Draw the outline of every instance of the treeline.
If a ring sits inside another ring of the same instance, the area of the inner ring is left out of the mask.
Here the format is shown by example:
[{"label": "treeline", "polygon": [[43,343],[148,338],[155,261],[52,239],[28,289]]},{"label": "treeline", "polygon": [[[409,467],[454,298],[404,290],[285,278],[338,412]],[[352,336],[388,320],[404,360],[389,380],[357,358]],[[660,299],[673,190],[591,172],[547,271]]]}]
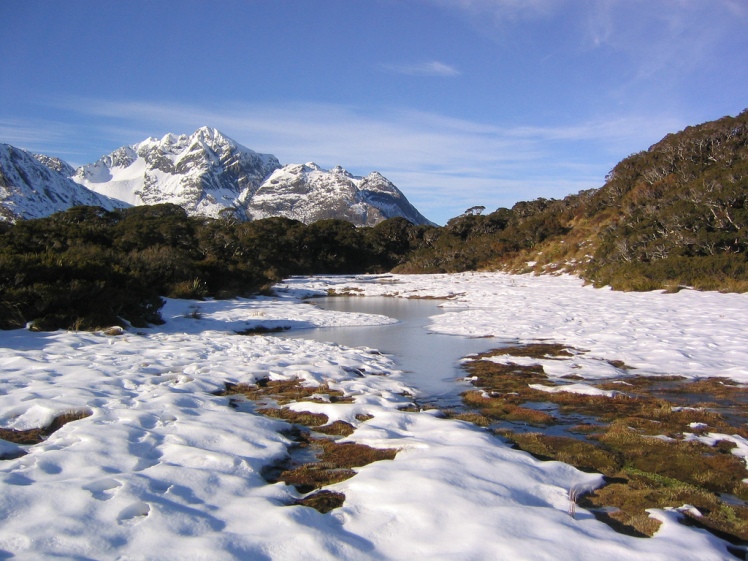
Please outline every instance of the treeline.
[{"label": "treeline", "polygon": [[245,223],[190,217],[177,205],[141,206],[112,212],[94,207],[77,207],[45,218],[0,225],[0,329],[20,328],[30,322],[33,329],[92,329],[127,322],[135,326],[160,323],[161,296],[180,298],[225,297],[254,294],[287,276],[301,274],[335,274],[388,271],[399,263],[408,253],[419,246],[428,227],[415,226],[403,219],[392,219],[370,228],[358,228],[343,220],[323,220],[310,225],[284,218],[271,218]]}]

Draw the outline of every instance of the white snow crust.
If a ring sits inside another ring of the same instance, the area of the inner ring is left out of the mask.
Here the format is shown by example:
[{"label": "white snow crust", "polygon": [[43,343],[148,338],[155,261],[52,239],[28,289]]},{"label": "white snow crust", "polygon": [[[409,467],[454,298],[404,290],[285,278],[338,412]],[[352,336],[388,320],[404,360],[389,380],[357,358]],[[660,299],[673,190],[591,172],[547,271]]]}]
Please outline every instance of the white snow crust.
[{"label": "white snow crust", "polygon": [[[377,325],[391,321],[385,317],[323,311],[298,299],[331,288],[357,287],[369,295],[452,297],[443,304],[449,311],[433,318],[433,331],[497,337],[497,343],[550,339],[588,351],[558,364],[576,364],[574,372],[590,379],[612,375],[608,360],[617,359],[648,373],[721,376],[748,381],[748,296],[694,292],[627,294],[584,287],[578,279],[490,274],[431,276],[290,279],[278,287],[280,298],[206,302],[168,301],[163,313],[166,325],[113,336],[97,333],[0,331],[0,427],[21,429],[42,426],[62,412],[90,412],[91,416],[68,424],[20,458],[0,462],[0,558],[37,559],[201,560],[410,560],[419,559],[487,560],[731,560],[725,543],[705,531],[680,524],[677,510],[652,510],[651,515],[664,523],[652,539],[621,536],[580,507],[571,517],[569,495],[601,484],[601,475],[583,473],[561,462],[542,462],[509,447],[476,426],[429,413],[400,411],[413,392],[390,358],[367,348],[351,348],[305,340],[235,334],[254,326],[298,328],[331,325]],[[233,410],[226,399],[212,394],[227,382],[247,383],[266,377],[277,379],[299,378],[309,385],[325,383],[353,397],[353,403],[297,403],[292,408],[322,412],[357,426],[349,441],[401,450],[395,459],[357,468],[355,476],[329,488],[346,494],[345,505],[327,514],[291,504],[299,495],[292,486],[265,483],[261,468],[287,456],[290,442],[281,432],[286,423],[256,414],[250,402]],[[0,440],[0,456],[19,447]],[[356,420],[359,413],[373,416],[367,421]]]}]

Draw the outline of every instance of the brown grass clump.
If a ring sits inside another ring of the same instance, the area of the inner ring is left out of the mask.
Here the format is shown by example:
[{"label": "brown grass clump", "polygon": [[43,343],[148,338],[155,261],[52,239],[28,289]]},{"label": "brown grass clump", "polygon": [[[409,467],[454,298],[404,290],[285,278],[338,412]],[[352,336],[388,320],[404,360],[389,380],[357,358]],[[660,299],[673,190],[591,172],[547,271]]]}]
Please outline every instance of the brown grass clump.
[{"label": "brown grass clump", "polygon": [[[614,527],[627,533],[651,536],[659,527],[659,522],[650,518],[644,509],[651,508],[663,508],[688,504],[697,508],[703,514],[696,520],[703,526],[738,540],[748,540],[748,508],[726,504],[716,495],[698,487],[658,475],[627,468],[621,472],[622,477],[584,497],[580,502],[580,506],[593,509],[613,506],[619,509],[608,513],[614,523]],[[606,518],[596,512],[597,517]]]},{"label": "brown grass clump", "polygon": [[45,427],[25,430],[21,430],[0,428],[0,439],[17,444],[24,445],[31,445],[38,444],[68,423],[88,417],[92,415],[92,411],[72,411],[56,416],[50,424]]},{"label": "brown grass clump", "polygon": [[355,428],[351,424],[344,421],[337,420],[332,423],[315,428],[315,432],[317,432],[329,435],[342,436],[348,436],[354,432]]},{"label": "brown grass clump", "polygon": [[376,449],[365,445],[354,443],[340,443],[324,438],[314,438],[305,433],[298,436],[298,447],[307,448],[316,455],[316,460],[300,464],[293,464],[268,470],[265,475],[266,479],[271,482],[283,481],[287,484],[295,486],[299,492],[306,493],[319,488],[342,481],[354,476],[355,472],[351,468],[363,466],[381,460],[393,460],[398,451],[393,449]]},{"label": "brown grass clump", "polygon": [[506,430],[496,431],[515,444],[521,449],[530,453],[541,460],[558,460],[575,466],[584,471],[595,471],[609,475],[615,474],[622,466],[621,459],[618,455],[586,441],[570,437],[550,436],[539,433],[516,433]]},{"label": "brown grass clump", "polygon": [[280,405],[284,405],[292,402],[316,400],[328,401],[332,403],[341,403],[353,401],[340,391],[330,389],[326,383],[319,386],[304,386],[299,379],[285,380],[275,380],[263,379],[254,384],[234,384],[229,382],[225,382],[225,389],[214,394],[221,396],[241,395],[253,401],[265,399],[272,399]]},{"label": "brown grass clump", "polygon": [[393,460],[398,452],[396,449],[379,449],[360,444],[348,442],[346,443],[339,443],[325,439],[321,439],[316,442],[322,447],[322,453],[319,458],[323,463],[332,464],[338,467],[352,468],[353,467],[360,467],[381,460]]},{"label": "brown grass clump", "polygon": [[348,469],[333,469],[319,464],[309,463],[280,473],[278,480],[295,487],[301,493],[307,493],[313,490],[349,479],[355,475],[355,471]]},{"label": "brown grass clump", "polygon": [[40,428],[35,429],[21,430],[0,428],[0,439],[17,444],[24,445],[32,445],[37,444],[43,441],[46,435],[45,430]]},{"label": "brown grass clump", "polygon": [[485,427],[491,425],[491,419],[481,414],[472,412],[465,413],[451,414],[447,417],[468,422],[472,423],[478,426]]},{"label": "brown grass clump", "polygon": [[315,509],[323,514],[340,507],[344,504],[345,498],[344,494],[326,490],[322,490],[311,494],[301,499],[297,499],[294,503],[296,505],[306,506]]},{"label": "brown grass clump", "polygon": [[300,411],[296,411],[284,408],[277,409],[275,408],[265,408],[257,410],[257,412],[264,415],[311,427],[319,427],[328,423],[328,419],[327,415],[316,413]]},{"label": "brown grass clump", "polygon": [[466,405],[478,408],[481,417],[488,419],[503,420],[526,423],[537,426],[540,426],[552,424],[555,420],[553,416],[545,412],[520,406],[514,403],[512,397],[507,398],[501,397],[491,397],[483,395],[481,391],[471,391],[463,394],[463,401]]},{"label": "brown grass clump", "polygon": [[249,336],[254,335],[264,335],[270,333],[274,333],[283,332],[289,330],[291,326],[278,326],[272,327],[260,326],[257,326],[240,331],[236,331],[237,334]]},{"label": "brown grass clump", "polygon": [[577,351],[571,347],[565,345],[553,343],[536,343],[496,349],[477,355],[478,359],[494,356],[506,355],[518,357],[541,358],[556,358],[561,357],[566,358],[574,356]]},{"label": "brown grass clump", "polygon": [[621,454],[625,459],[626,467],[693,485],[717,493],[729,493],[748,500],[748,487],[742,481],[748,474],[744,461],[727,450],[709,446],[698,441],[668,440],[642,434],[627,425],[626,420],[620,420],[613,423],[599,439],[603,445]]},{"label": "brown grass clump", "polygon": [[533,391],[528,388],[528,384],[546,383],[548,379],[541,365],[524,366],[511,363],[507,364],[501,364],[484,360],[478,359],[464,364],[465,369],[473,379],[473,384],[493,393],[508,394],[517,393],[525,391]]}]

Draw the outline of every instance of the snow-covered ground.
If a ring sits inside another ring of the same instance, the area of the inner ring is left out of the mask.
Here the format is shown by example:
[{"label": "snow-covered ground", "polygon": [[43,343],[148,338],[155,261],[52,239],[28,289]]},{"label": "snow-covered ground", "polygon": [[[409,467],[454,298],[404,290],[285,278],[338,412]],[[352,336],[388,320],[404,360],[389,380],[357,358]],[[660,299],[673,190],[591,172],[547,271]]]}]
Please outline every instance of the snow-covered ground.
[{"label": "snow-covered ground", "polygon": [[[0,332],[0,427],[22,429],[44,426],[61,412],[90,412],[91,416],[68,424],[19,459],[0,461],[0,559],[224,560],[413,559],[494,560],[542,559],[597,560],[732,559],[723,542],[703,531],[679,524],[677,511],[652,511],[663,524],[654,539],[621,536],[580,508],[570,516],[568,493],[598,485],[601,479],[559,462],[541,462],[509,448],[480,428],[429,413],[397,410],[408,403],[406,379],[389,358],[365,348],[353,349],[308,340],[236,335],[252,326],[301,328],[314,326],[373,325],[390,322],[386,317],[324,311],[298,300],[302,295],[354,287],[367,294],[452,297],[443,304],[450,311],[434,318],[433,331],[527,342],[547,339],[587,351],[567,361],[555,361],[553,375],[563,375],[568,368],[588,379],[621,374],[607,361],[616,360],[647,373],[729,377],[748,383],[748,295],[685,292],[633,294],[591,289],[573,277],[473,275],[291,279],[281,285],[279,299],[193,302],[169,301],[164,311],[165,325],[114,336],[86,333]],[[212,395],[227,382],[250,382],[269,376],[276,379],[300,378],[310,385],[324,382],[355,398],[352,403],[302,403],[293,408],[326,413],[332,421],[342,418],[358,428],[347,440],[400,451],[395,459],[357,468],[357,476],[329,487],[346,495],[345,505],[327,514],[291,504],[299,493],[282,483],[268,485],[259,474],[263,467],[286,456],[289,440],[279,432],[286,424],[252,413],[252,407],[230,408],[227,398]],[[0,455],[13,453],[15,445],[0,442]],[[373,417],[363,422],[355,418],[362,413]]]}]

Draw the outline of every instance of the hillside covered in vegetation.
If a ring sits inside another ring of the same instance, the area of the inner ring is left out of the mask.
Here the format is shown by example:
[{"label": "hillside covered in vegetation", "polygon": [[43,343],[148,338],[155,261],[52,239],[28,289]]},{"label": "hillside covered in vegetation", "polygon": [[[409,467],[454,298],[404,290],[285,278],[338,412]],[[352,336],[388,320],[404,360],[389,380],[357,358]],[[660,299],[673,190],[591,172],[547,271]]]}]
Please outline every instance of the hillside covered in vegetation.
[{"label": "hillside covered in vegetation", "polygon": [[648,150],[625,158],[610,172],[604,186],[556,200],[538,199],[483,214],[483,207],[475,207],[441,227],[417,226],[397,217],[371,227],[358,228],[342,220],[324,220],[308,225],[287,218],[269,218],[247,223],[188,216],[179,206],[166,204],[109,211],[95,207],[78,207],[41,219],[0,224],[0,329],[18,328],[30,323],[37,329],[77,328],[88,329],[126,322],[136,326],[160,322],[161,296],[192,298],[250,295],[289,275],[382,272],[433,273],[488,269],[515,272],[574,273],[597,285],[626,290],[677,289],[685,286],[709,290],[748,291],[748,207],[748,111],[669,135]]},{"label": "hillside covered in vegetation", "polygon": [[414,253],[397,271],[404,272],[446,272],[476,269],[502,269],[511,271],[566,272],[577,274],[599,286],[607,285],[626,290],[676,289],[682,286],[711,290],[748,291],[748,268],[746,264],[748,213],[748,113],[747,109],[736,117],[727,117],[669,135],[646,151],[629,156],[614,167],[602,188],[586,191],[558,200],[541,199],[518,203],[510,209],[502,208],[484,216],[478,206],[450,221],[445,228],[432,233],[428,244]]}]

